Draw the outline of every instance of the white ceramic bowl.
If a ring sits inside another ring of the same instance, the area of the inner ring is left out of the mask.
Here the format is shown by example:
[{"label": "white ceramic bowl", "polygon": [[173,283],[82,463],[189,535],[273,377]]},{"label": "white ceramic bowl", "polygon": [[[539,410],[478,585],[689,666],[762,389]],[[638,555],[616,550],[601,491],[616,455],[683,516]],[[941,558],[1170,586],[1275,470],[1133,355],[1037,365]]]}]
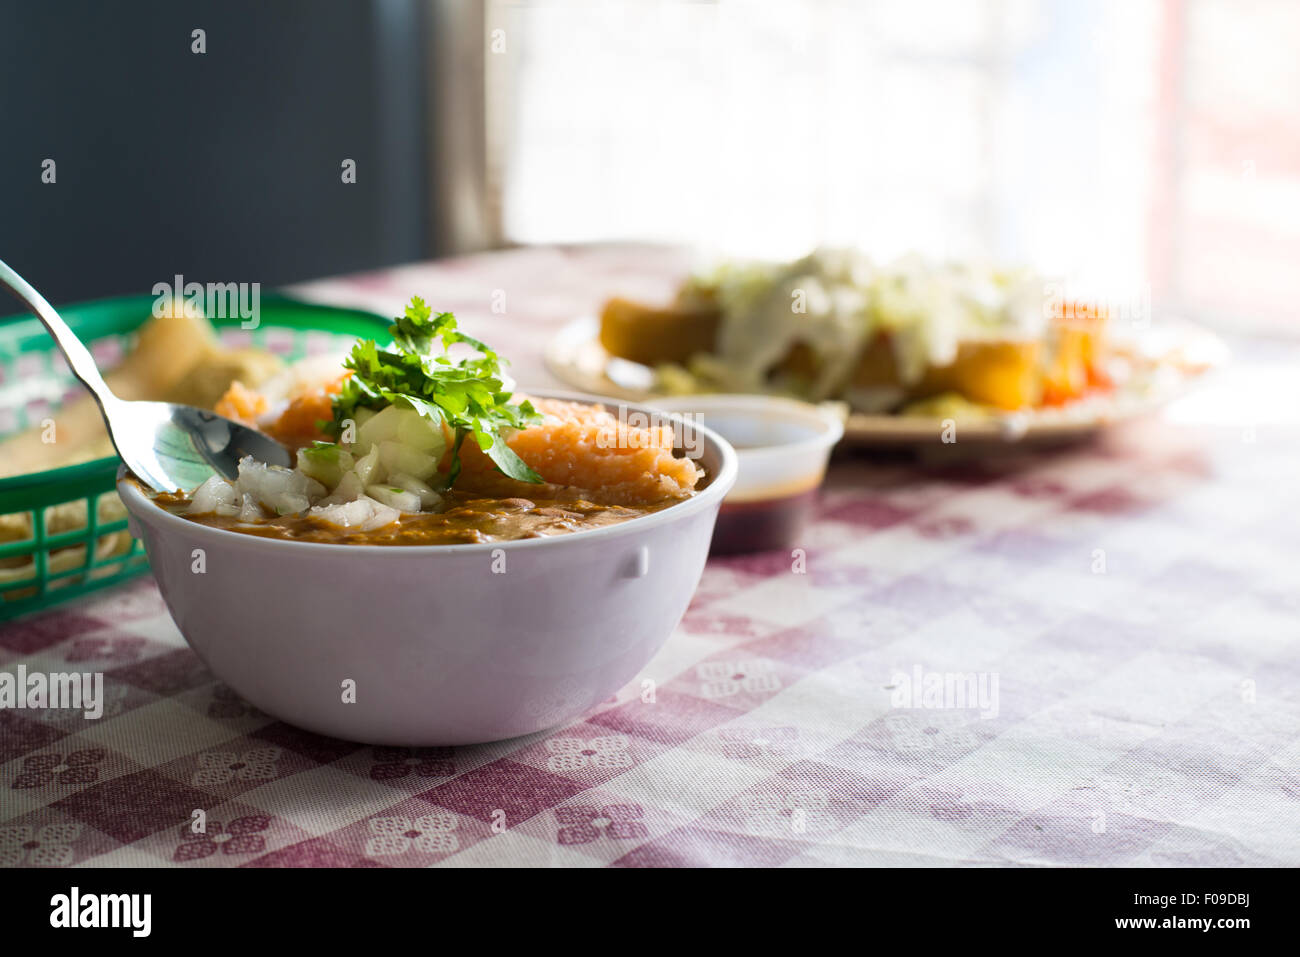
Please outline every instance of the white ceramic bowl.
[{"label": "white ceramic bowl", "polygon": [[655,406],[713,430],[736,448],[739,477],[726,497],[715,533],[714,550],[721,553],[751,551],[797,545],[826,472],[831,450],[844,434],[843,414],[837,403],[816,405],[781,397],[747,394],[705,394],[656,399]]},{"label": "white ceramic bowl", "polygon": [[[605,699],[639,672],[672,633],[699,582],[720,504],[737,477],[733,448],[709,429],[687,425],[683,446],[698,444],[709,484],[690,500],[620,524],[552,537],[476,545],[402,546],[329,545],[271,539],[205,526],[171,514],[150,501],[130,480],[117,483],[135,534],[142,539],[165,602],[186,640],[216,676],[263,712],[308,730],[365,743],[415,746],[468,744],[512,737],[555,726]],[[650,408],[623,405],[630,411],[653,414]],[[556,395],[560,398],[600,402],[584,396]]]}]

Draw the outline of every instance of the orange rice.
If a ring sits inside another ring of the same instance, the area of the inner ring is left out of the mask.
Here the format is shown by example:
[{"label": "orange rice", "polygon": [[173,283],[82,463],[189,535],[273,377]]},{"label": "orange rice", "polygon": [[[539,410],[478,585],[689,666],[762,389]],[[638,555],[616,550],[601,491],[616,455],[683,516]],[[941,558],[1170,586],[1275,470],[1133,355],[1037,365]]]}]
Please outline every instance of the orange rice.
[{"label": "orange rice", "polygon": [[549,399],[535,399],[532,404],[546,417],[543,423],[514,433],[506,443],[552,487],[545,491],[536,485],[514,481],[500,474],[485,454],[468,438],[461,449],[463,475],[456,485],[488,493],[514,496],[571,497],[575,495],[595,503],[611,505],[641,505],[688,497],[704,474],[692,460],[673,456],[674,432],[668,425],[645,428],[628,425],[603,408]]}]

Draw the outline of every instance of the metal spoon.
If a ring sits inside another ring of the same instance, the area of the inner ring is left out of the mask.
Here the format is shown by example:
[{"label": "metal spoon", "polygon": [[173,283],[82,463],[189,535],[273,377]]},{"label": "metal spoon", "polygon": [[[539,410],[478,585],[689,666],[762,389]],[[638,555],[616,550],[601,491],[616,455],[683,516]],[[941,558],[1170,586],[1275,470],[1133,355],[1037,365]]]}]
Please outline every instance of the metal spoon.
[{"label": "metal spoon", "polygon": [[31,309],[53,337],[75,376],[88,388],[99,407],[114,446],[129,471],[156,491],[192,490],[216,473],[234,480],[239,460],[246,455],[270,465],[291,466],[294,458],[287,448],[264,434],[206,410],[164,402],[122,400],[113,394],[102,379],[91,353],[46,300],[7,264],[0,260],[0,282]]}]

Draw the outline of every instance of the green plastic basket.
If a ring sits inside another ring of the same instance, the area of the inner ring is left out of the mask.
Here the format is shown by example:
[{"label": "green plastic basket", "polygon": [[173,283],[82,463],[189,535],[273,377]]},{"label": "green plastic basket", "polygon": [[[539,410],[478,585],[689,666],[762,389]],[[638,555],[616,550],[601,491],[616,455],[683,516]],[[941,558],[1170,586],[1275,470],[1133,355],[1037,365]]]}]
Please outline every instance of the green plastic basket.
[{"label": "green plastic basket", "polygon": [[[119,460],[109,457],[46,471],[0,479],[0,622],[126,580],[148,568],[142,545],[128,534],[125,511],[114,489]],[[33,316],[13,316],[0,320],[0,439],[39,423],[69,397],[83,391],[67,369],[46,330]],[[261,298],[258,328],[245,331],[238,317],[210,319],[223,341],[233,346],[258,346],[290,360],[340,347],[361,336],[386,342],[390,320],[368,312],[312,304],[269,294]],[[136,329],[151,316],[154,296],[132,296],[61,307],[59,312],[98,357],[124,354]]]}]

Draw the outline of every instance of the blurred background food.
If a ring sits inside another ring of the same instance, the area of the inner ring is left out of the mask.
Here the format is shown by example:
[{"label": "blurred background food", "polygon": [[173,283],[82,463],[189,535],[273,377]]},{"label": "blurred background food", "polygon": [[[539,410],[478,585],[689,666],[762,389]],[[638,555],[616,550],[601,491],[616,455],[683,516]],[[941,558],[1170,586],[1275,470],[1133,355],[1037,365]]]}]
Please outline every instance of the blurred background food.
[{"label": "blurred background food", "polygon": [[728,264],[688,279],[669,306],[647,305],[616,297],[606,303],[600,316],[599,341],[611,356],[656,368],[656,387],[663,392],[776,392],[811,401],[843,398],[854,411],[872,413],[929,411],[938,399],[948,408],[964,403],[972,410],[1011,411],[1066,404],[1090,394],[1110,392],[1116,381],[1108,363],[1105,306],[1047,299],[1048,281],[1026,270],[1013,271],[925,261],[913,256],[884,268],[853,251],[821,250],[793,262]]}]

